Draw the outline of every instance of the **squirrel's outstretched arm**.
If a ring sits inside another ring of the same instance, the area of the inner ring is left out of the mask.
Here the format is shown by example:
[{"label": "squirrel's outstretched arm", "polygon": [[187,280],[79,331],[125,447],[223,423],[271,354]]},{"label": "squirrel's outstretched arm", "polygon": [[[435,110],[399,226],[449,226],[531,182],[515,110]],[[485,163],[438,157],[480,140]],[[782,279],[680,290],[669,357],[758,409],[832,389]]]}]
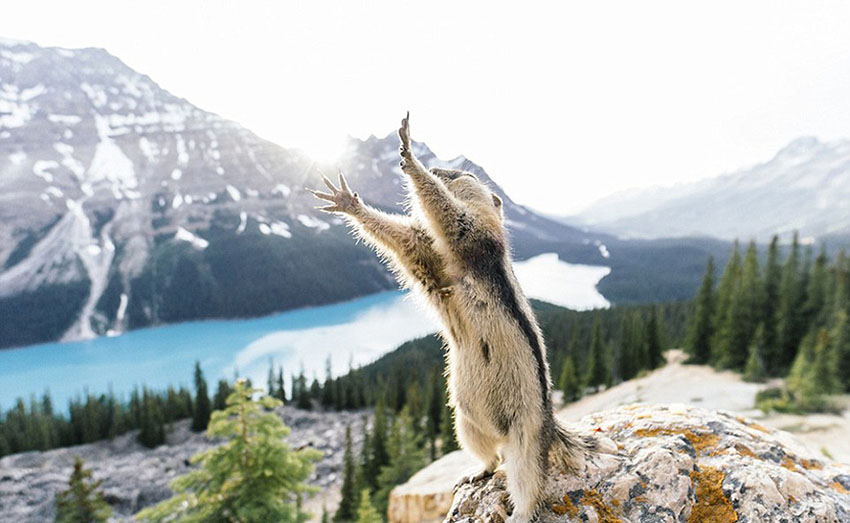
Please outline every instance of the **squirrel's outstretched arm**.
[{"label": "squirrel's outstretched arm", "polygon": [[464,213],[463,204],[454,197],[442,181],[426,170],[420,161],[415,156],[410,145],[409,114],[402,121],[398,132],[401,142],[399,150],[401,157],[400,165],[402,170],[410,179],[416,197],[428,220],[441,236],[448,237],[450,232],[456,228]]},{"label": "squirrel's outstretched arm", "polygon": [[310,191],[317,197],[334,204],[320,209],[324,211],[341,213],[363,239],[382,256],[389,261],[393,270],[406,278],[422,285],[427,291],[436,291],[445,285],[442,262],[432,246],[433,241],[427,233],[408,216],[394,215],[383,212],[363,203],[358,194],[350,191],[343,175],[340,172],[339,179],[340,188],[336,188],[326,177],[324,181],[332,193]]}]

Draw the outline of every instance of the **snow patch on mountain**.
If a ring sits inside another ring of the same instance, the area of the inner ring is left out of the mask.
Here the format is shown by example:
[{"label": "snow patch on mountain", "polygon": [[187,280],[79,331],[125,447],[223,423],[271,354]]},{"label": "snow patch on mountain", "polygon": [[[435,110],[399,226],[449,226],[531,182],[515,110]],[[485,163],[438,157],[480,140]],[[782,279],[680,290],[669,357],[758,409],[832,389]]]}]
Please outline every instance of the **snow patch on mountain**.
[{"label": "snow patch on mountain", "polygon": [[25,161],[27,157],[26,153],[21,151],[17,151],[9,155],[8,158],[11,163],[15,165],[21,165]]},{"label": "snow patch on mountain", "polygon": [[177,233],[175,235],[175,239],[187,242],[197,249],[201,250],[206,249],[209,245],[208,241],[194,234],[187,230],[182,227],[178,227]]},{"label": "snow patch on mountain", "polygon": [[47,117],[49,121],[55,123],[59,123],[67,125],[75,125],[81,122],[82,118],[76,115],[60,114],[51,114]]},{"label": "snow patch on mountain", "polygon": [[7,60],[14,62],[18,64],[27,64],[35,58],[35,54],[20,51],[16,52],[4,49],[0,51],[0,57]]},{"label": "snow patch on mountain", "polygon": [[311,228],[316,228],[319,232],[329,229],[330,225],[323,221],[317,218],[303,214],[298,214],[297,219],[300,223],[306,227]]},{"label": "snow patch on mountain", "polygon": [[53,175],[47,171],[58,168],[59,166],[58,162],[51,160],[37,160],[33,165],[33,173],[37,176],[41,178],[48,183],[53,183]]},{"label": "snow patch on mountain", "polygon": [[63,336],[63,341],[71,341],[94,338],[97,334],[92,327],[92,321],[95,314],[95,308],[107,285],[109,273],[115,253],[115,247],[110,236],[112,223],[108,223],[102,227],[99,240],[94,237],[90,222],[83,208],[83,203],[70,200],[66,200],[67,205],[70,212],[74,217],[77,225],[73,230],[74,235],[71,239],[74,248],[86,271],[90,284],[89,295],[81,311],[78,319]]},{"label": "snow patch on mountain", "polygon": [[279,236],[286,238],[291,238],[292,236],[287,223],[277,221],[279,222],[273,222],[269,224],[265,223],[260,223],[258,227],[260,232],[265,235],[269,235],[271,234]]},{"label": "snow patch on mountain", "polygon": [[109,183],[114,197],[119,200],[125,197],[133,199],[139,196],[138,192],[134,191],[138,186],[138,182],[132,161],[126,156],[118,145],[113,141],[109,135],[110,126],[107,120],[99,115],[95,119],[99,141],[96,147],[94,156],[86,174],[88,183],[105,181]]},{"label": "snow patch on mountain", "polygon": [[233,186],[229,184],[226,186],[226,190],[232,199],[237,202],[241,200],[241,195],[240,191]]},{"label": "snow patch on mountain", "polygon": [[74,147],[64,143],[54,143],[54,148],[62,157],[61,164],[73,173],[80,181],[83,177],[86,169],[82,163],[73,157]]}]

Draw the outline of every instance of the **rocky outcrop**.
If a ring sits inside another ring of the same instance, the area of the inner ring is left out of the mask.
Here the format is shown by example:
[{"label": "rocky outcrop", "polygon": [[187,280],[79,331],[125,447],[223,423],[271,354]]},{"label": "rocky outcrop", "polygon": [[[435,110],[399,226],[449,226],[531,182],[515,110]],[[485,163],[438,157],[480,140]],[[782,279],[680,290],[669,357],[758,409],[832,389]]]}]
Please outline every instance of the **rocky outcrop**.
[{"label": "rocky outcrop", "polygon": [[[766,428],[748,419],[723,411],[711,411],[680,405],[661,406],[631,405],[586,417],[571,427],[575,431],[596,437],[600,452],[586,460],[577,473],[554,472],[547,480],[547,502],[540,509],[539,522],[689,522],[850,522],[850,465],[836,463],[814,455],[787,433]],[[487,481],[461,487],[455,495],[446,522],[502,522],[511,512],[503,474],[498,473]]]},{"label": "rocky outcrop", "polygon": [[[21,523],[53,521],[55,493],[66,489],[75,455],[79,455],[93,472],[95,479],[103,479],[102,490],[118,521],[129,521],[134,513],[171,496],[170,481],[189,471],[189,457],[216,444],[203,435],[189,431],[189,419],[174,424],[166,444],[153,449],[145,449],[135,440],[135,432],[117,437],[113,440],[42,452],[30,452],[7,456],[0,460],[0,521]],[[278,410],[283,420],[293,430],[287,440],[292,448],[312,447],[324,453],[308,482],[321,490],[319,496],[308,501],[307,508],[319,516],[324,505],[330,510],[335,508],[342,479],[341,475],[346,425],[351,425],[355,448],[361,445],[363,413],[337,412],[326,413],[302,411],[288,406]]]},{"label": "rocky outcrop", "polygon": [[454,496],[452,490],[458,478],[476,473],[480,466],[471,456],[463,451],[454,451],[416,473],[405,483],[393,489],[389,500],[388,517],[392,523],[436,523],[442,521],[452,504]]}]

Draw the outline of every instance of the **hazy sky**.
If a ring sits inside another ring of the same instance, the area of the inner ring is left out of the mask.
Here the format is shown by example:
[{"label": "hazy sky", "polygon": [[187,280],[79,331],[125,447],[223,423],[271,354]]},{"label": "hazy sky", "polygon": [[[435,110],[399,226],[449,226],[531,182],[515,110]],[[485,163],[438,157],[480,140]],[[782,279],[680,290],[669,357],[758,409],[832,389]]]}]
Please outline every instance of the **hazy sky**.
[{"label": "hazy sky", "polygon": [[347,134],[359,137],[389,134],[409,108],[413,135],[446,159],[463,154],[484,167],[516,200],[542,210],[564,214],[574,212],[599,197],[626,187],[675,183],[710,176],[769,159],[782,145],[803,134],[828,139],[850,137],[850,2],[785,1],[743,2],[560,2],[496,2],[304,1],[63,1],[8,0],[1,9],[0,36],[65,47],[102,46],[179,97],[231,119],[284,146],[299,146],[329,159]]}]

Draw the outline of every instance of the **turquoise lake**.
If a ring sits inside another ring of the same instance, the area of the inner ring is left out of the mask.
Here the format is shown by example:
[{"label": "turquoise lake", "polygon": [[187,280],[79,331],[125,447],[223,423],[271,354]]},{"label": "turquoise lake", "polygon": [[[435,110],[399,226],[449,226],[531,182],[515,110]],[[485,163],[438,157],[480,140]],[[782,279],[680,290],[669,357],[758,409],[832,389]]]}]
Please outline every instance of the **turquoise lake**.
[{"label": "turquoise lake", "polygon": [[171,384],[191,386],[194,361],[199,361],[212,391],[218,378],[232,379],[237,369],[240,376],[249,377],[258,386],[265,387],[270,358],[276,365],[282,365],[288,383],[290,374],[299,372],[302,365],[309,380],[315,375],[324,379],[326,358],[330,355],[335,376],[346,372],[350,363],[356,366],[368,363],[408,340],[436,331],[436,321],[406,294],[399,292],[385,292],[338,304],[291,311],[255,319],[199,321],[138,330],[114,337],[102,337],[81,342],[52,343],[0,351],[0,410],[9,409],[18,397],[40,396],[49,389],[56,409],[66,410],[69,399],[86,391],[98,394],[112,389],[119,397],[126,397],[135,386],[146,385],[160,390]]},{"label": "turquoise lake", "polygon": [[[68,399],[86,392],[101,394],[112,388],[116,395],[126,397],[133,388],[144,384],[160,391],[169,385],[191,386],[194,362],[199,360],[212,391],[219,378],[232,380],[237,369],[240,376],[250,378],[257,386],[265,387],[270,360],[283,367],[286,381],[303,367],[309,381],[315,376],[324,380],[326,359],[330,356],[334,375],[346,373],[350,364],[357,366],[371,362],[407,341],[437,331],[437,321],[407,293],[392,291],[372,295],[343,303],[291,311],[255,319],[201,321],[137,330],[114,337],[102,337],[86,341],[37,345],[0,351],[0,412],[9,409],[18,397],[40,396],[49,389],[57,410],[67,410]],[[528,296],[578,310],[606,307],[610,305],[596,288],[597,283],[611,271],[608,267],[570,264],[562,261],[554,254],[542,254],[514,264],[517,276]]]}]

